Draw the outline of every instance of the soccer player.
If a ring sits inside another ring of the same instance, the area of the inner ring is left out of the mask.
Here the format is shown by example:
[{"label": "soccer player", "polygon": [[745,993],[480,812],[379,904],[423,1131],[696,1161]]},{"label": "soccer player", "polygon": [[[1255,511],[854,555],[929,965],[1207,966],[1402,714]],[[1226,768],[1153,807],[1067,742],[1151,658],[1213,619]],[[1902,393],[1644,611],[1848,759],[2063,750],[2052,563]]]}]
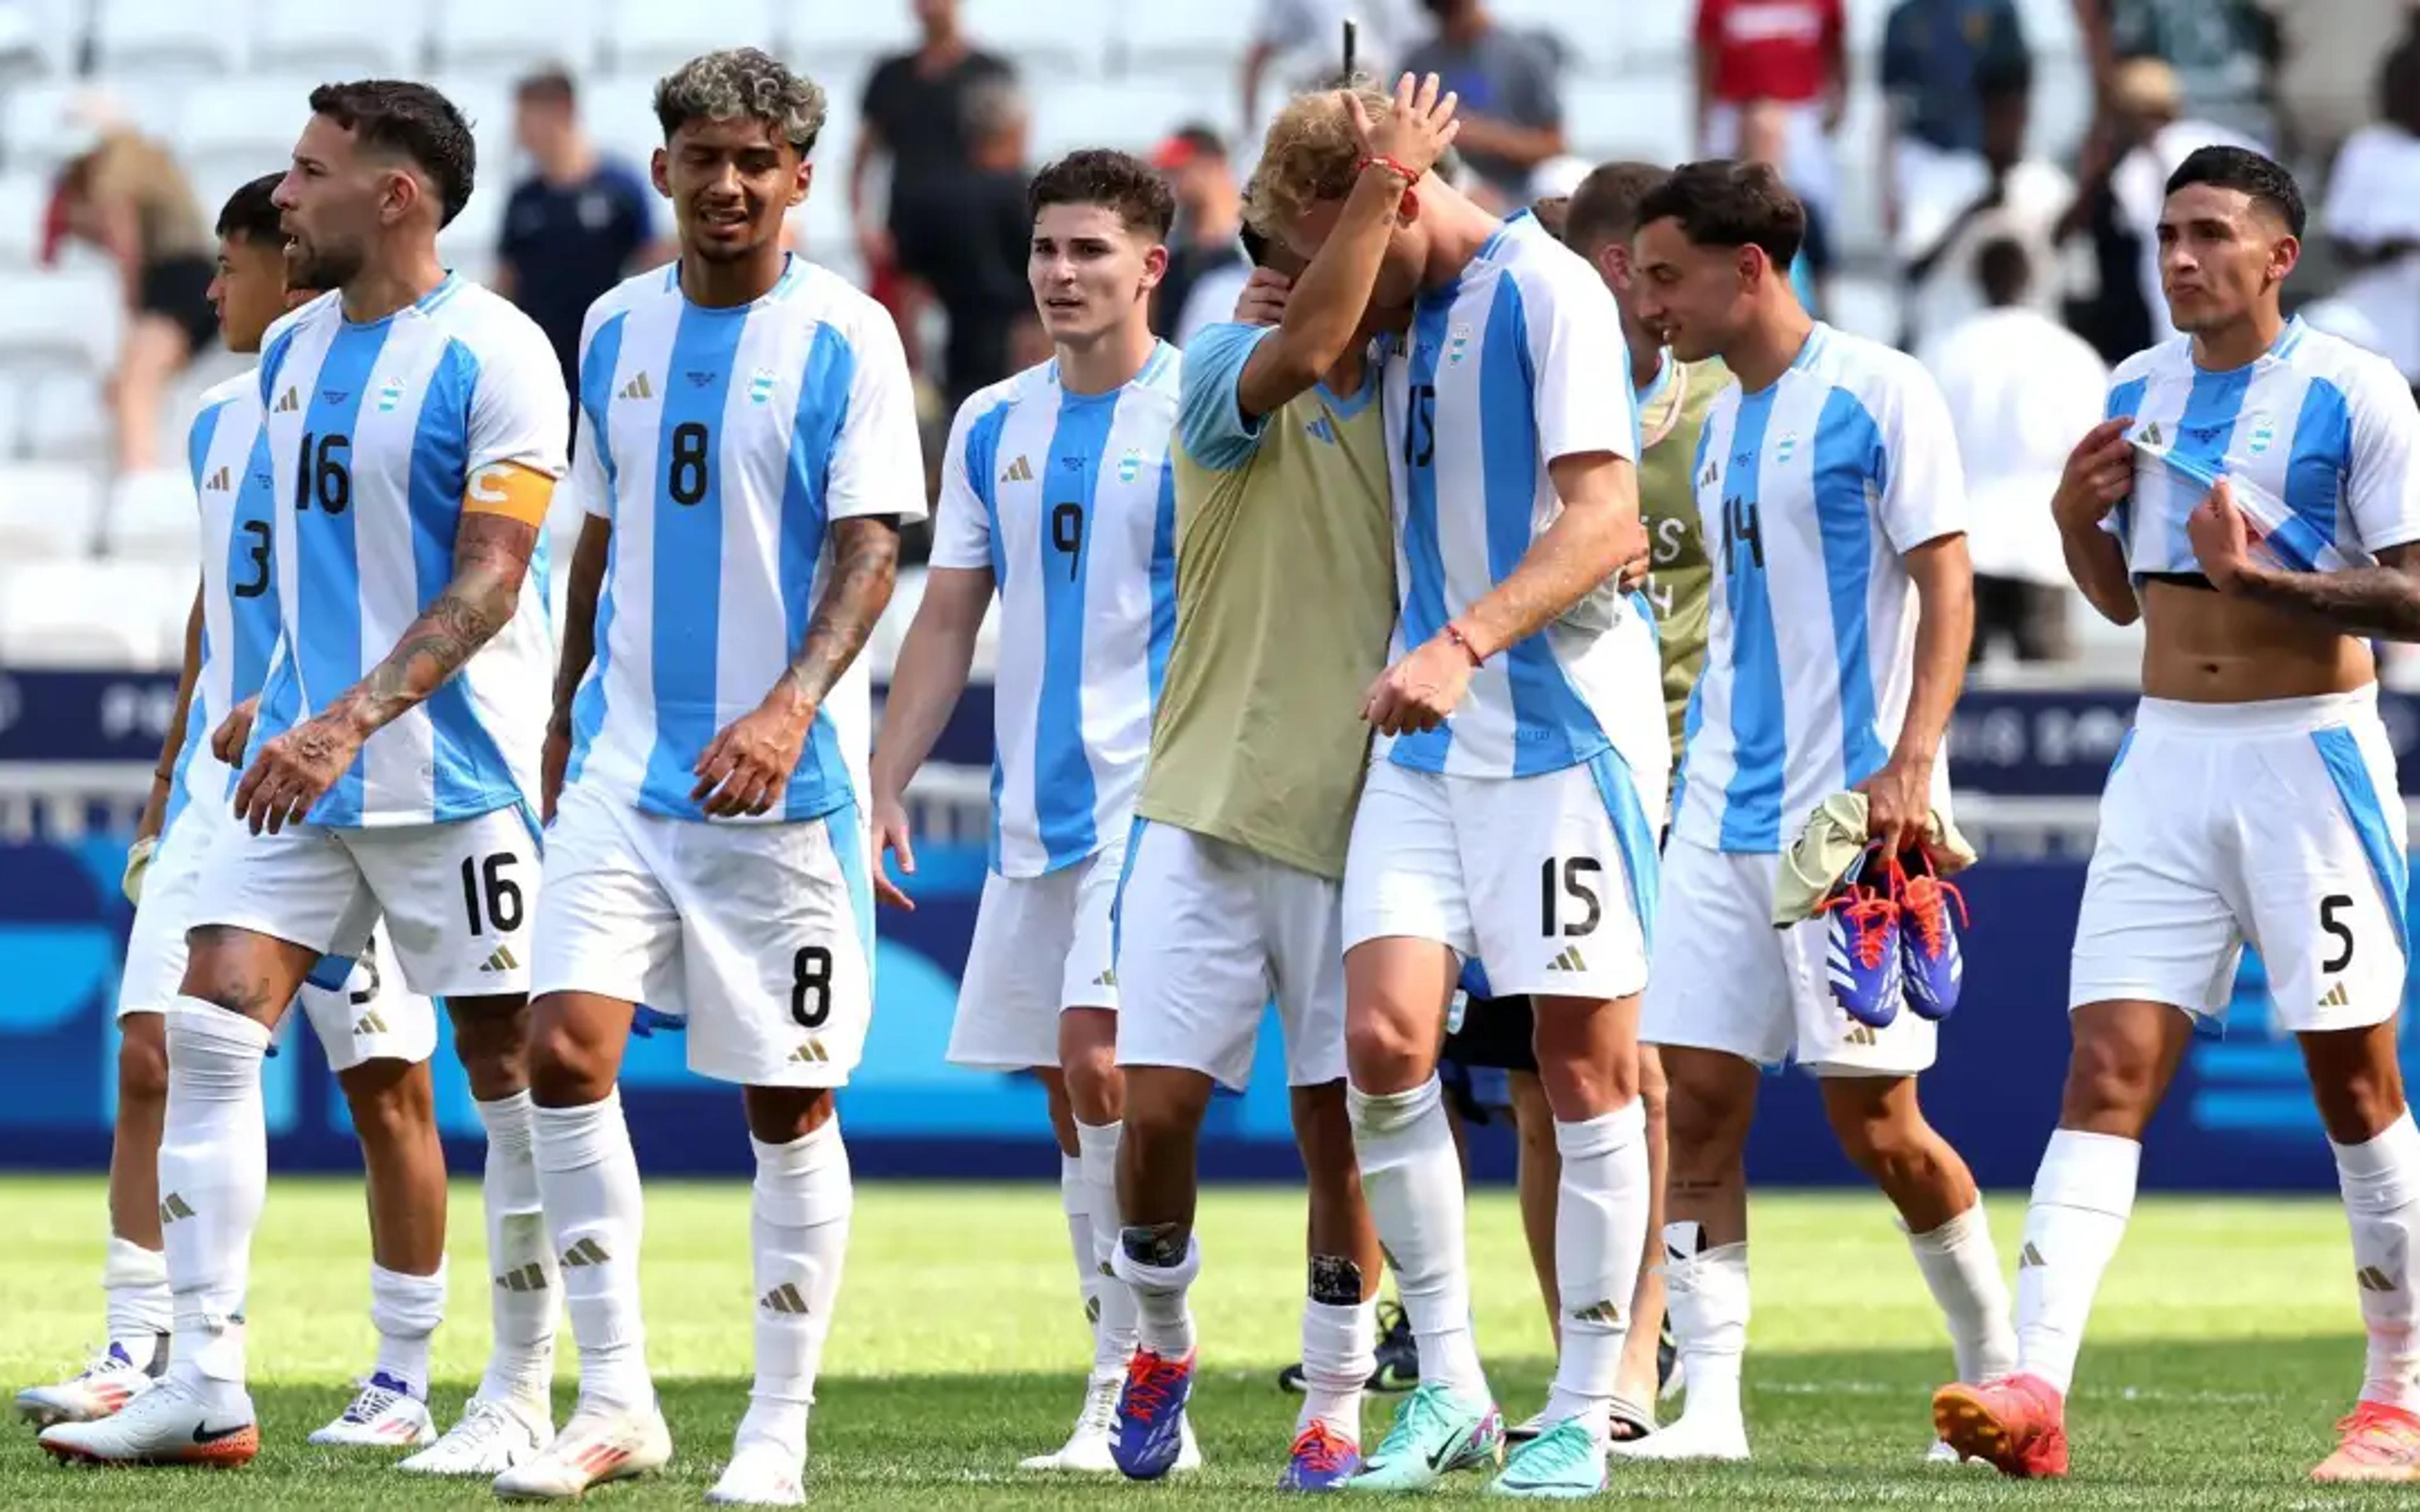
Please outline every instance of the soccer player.
[{"label": "soccer player", "polygon": [[2225,1011],[2243,943],[2257,940],[2279,1024],[2297,1037],[2347,1208],[2368,1359],[2356,1404],[2315,1481],[2420,1479],[2420,1348],[2413,1331],[2420,1275],[2420,1148],[2395,1050],[2407,966],[2405,814],[2366,640],[2420,640],[2420,420],[2397,372],[2383,360],[2281,315],[2280,288],[2299,262],[2304,204],[2288,173],[2259,154],[2224,146],[2193,152],[2169,177],[2158,231],[2161,282],[2179,336],[2127,360],[2114,373],[2107,415],[2073,450],[2053,501],[2073,580],[2104,618],[2144,625],[2143,701],[2109,778],[2075,941],[2069,997],[2073,1047],[2058,1122],[2033,1185],[2018,1273],[2016,1375],[1994,1384],[1947,1386],[1933,1398],[1936,1426],[1949,1442],[2017,1476],[2066,1474],[2065,1402],[2095,1290],[2120,1241],[2133,1202],[2143,1136],[2201,1020]]},{"label": "soccer player", "polygon": [[275,192],[293,281],[330,290],[271,331],[259,374],[282,661],[261,699],[262,728],[232,801],[254,835],[210,851],[197,887],[186,975],[166,1024],[170,1081],[159,1168],[175,1318],[169,1375],[111,1420],[49,1429],[45,1446],[84,1458],[134,1463],[207,1450],[222,1463],[249,1458],[257,1437],[244,1376],[244,1303],[250,1244],[266,1192],[260,1063],[287,1002],[322,954],[355,955],[383,917],[405,984],[445,1000],[489,1141],[486,1191],[495,1337],[489,1371],[461,1426],[405,1468],[458,1469],[467,1451],[506,1461],[547,1438],[555,1284],[538,1210],[522,1060],[542,718],[535,717],[552,649],[542,596],[521,594],[562,456],[568,402],[541,332],[504,301],[444,270],[434,239],[472,192],[474,152],[466,121],[440,93],[418,83],[372,81],[317,88],[288,171]]},{"label": "soccer player", "polygon": [[[1369,288],[1392,232],[1396,195],[1373,175],[1317,256],[1306,260],[1253,233],[1264,286],[1294,274],[1278,325],[1217,324],[1187,353],[1174,472],[1179,540],[1174,647],[1121,905],[1119,965],[1128,1002],[1117,1055],[1130,1080],[1116,1271],[1139,1296],[1143,1337],[1123,1393],[1117,1462],[1129,1476],[1150,1478],[1168,1469],[1193,1376],[1195,1331],[1187,1298],[1202,1261],[1194,1235],[1198,1136],[1215,1085],[1245,1086],[1264,1007],[1274,998],[1284,1032],[1294,1122],[1310,1182],[1310,1264],[1301,1334],[1304,1396],[1281,1487],[1313,1492],[1342,1487],[1360,1467],[1360,1403],[1374,1366],[1380,1253],[1359,1184],[1346,1104],[1340,887],[1370,739],[1357,702],[1383,666],[1393,612],[1393,556],[1373,332],[1401,325],[1405,307],[1373,308]],[[1453,102],[1431,97],[1381,110],[1373,149],[1424,173],[1453,138]]]},{"label": "soccer player", "polygon": [[[257,375],[249,371],[205,393],[188,449],[207,549],[189,628],[178,702],[127,871],[126,888],[137,910],[120,992],[119,1105],[110,1183],[112,1229],[103,1282],[110,1297],[107,1349],[75,1378],[19,1394],[18,1412],[39,1427],[105,1417],[153,1383],[168,1365],[172,1303],[160,1237],[164,1221],[156,1175],[167,1077],[165,1018],[186,969],[185,932],[203,858],[212,846],[244,842],[226,801],[236,777],[213,748],[240,753],[277,636],[277,605],[269,595],[272,504],[268,459],[261,453]],[[436,1040],[433,1008],[365,956],[359,963],[331,957],[314,968],[299,1000],[338,1077],[363,1144],[373,1216],[372,1317],[381,1340],[377,1362],[347,1412],[312,1436],[319,1443],[411,1444],[435,1437],[426,1407],[428,1341],[443,1312],[444,1172],[427,1064]],[[256,354],[271,322],[315,293],[287,284],[274,174],[239,188],[219,214],[217,269],[209,292],[227,349]]]},{"label": "soccer player", "polygon": [[1647,1169],[1635,1034],[1668,762],[1652,619],[1618,579],[1624,562],[1646,551],[1636,495],[1637,434],[1615,302],[1593,273],[1526,212],[1501,223],[1436,177],[1388,159],[1374,144],[1375,121],[1434,103],[1437,84],[1404,78],[1394,97],[1335,91],[1297,98],[1272,126],[1253,192],[1258,222],[1308,257],[1332,237],[1353,196],[1377,196],[1396,220],[1382,256],[1362,269],[1381,302],[1415,302],[1405,353],[1388,363],[1384,390],[1402,598],[1390,665],[1368,690],[1362,712],[1383,739],[1355,817],[1342,895],[1350,1116],[1367,1197],[1419,1341],[1421,1378],[1355,1487],[1412,1489],[1499,1454],[1503,1429],[1472,1339],[1463,1232],[1463,1181],[1435,1072],[1437,1047],[1461,961],[1479,956],[1497,990],[1538,997],[1536,1046],[1562,1158],[1557,1243],[1562,1346],[1544,1433],[1515,1454],[1495,1489],[1510,1494],[1584,1494],[1604,1485],[1606,1422],[1646,1233]]},{"label": "soccer player", "polygon": [[671,200],[681,251],[675,264],[628,280],[591,307],[582,340],[580,436],[573,484],[584,511],[548,749],[549,872],[538,924],[532,1080],[537,1100],[538,1177],[581,1355],[579,1405],[551,1450],[494,1481],[505,1499],[574,1499],[592,1485],[660,1469],[672,1451],[647,1367],[639,1295],[644,1198],[615,1080],[638,1003],[685,1019],[690,1070],[738,1086],[756,1165],[752,1206],[755,1381],[728,1466],[706,1498],[720,1504],[799,1504],[815,1380],[842,1276],[854,1193],[833,1095],[859,1059],[871,1011],[874,931],[861,792],[871,691],[858,655],[891,595],[900,523],[925,512],[911,393],[897,332],[881,308],[841,278],[783,250],[783,217],[807,195],[825,94],[759,50],[699,55],[658,83],[653,105],[666,143],[653,157],[653,184]]},{"label": "soccer player", "polygon": [[1733,375],[1705,420],[1693,468],[1697,507],[1721,551],[1705,671],[1688,706],[1686,752],[1665,862],[1663,901],[1642,1036],[1659,1048],[1668,1080],[1670,1171],[1664,1241],[1668,1304],[1689,1392],[1683,1419],[1630,1451],[1655,1458],[1745,1458],[1739,1381],[1748,1306],[1744,1149],[1762,1067],[1792,1059],[1817,1075],[1826,1114],[1846,1152],[1891,1198],[1954,1340],[1961,1380],[2005,1372],[2011,1351],[2002,1286],[1974,1180],[1918,1109],[1915,1078],[1934,1058],[1934,1025],[1910,1011],[1878,1031],[1850,1021],[1827,988],[1823,920],[1778,933],[1771,925],[1778,856],[1823,798],[1849,787],[1868,794],[1873,834],[1894,857],[1915,842],[1948,792],[1939,749],[1962,673],[1972,614],[1963,486],[1946,409],[1931,379],[1905,355],[1811,321],[1787,279],[1804,227],[1803,209],[1767,165],[1688,163],[1642,196],[1630,264],[1635,312],[1682,363],[1720,356]]},{"label": "soccer player", "polygon": [[[954,1064],[1035,1072],[1046,1086],[1063,1156],[1062,1194],[1095,1342],[1085,1404],[1064,1447],[1024,1462],[1027,1469],[1114,1473],[1109,1446],[1117,1393],[1136,1344],[1135,1299],[1108,1272],[1118,1238],[1117,1165],[1125,1088],[1115,1061],[1120,980],[1112,951],[1111,918],[1177,611],[1177,506],[1168,456],[1182,366],[1177,350],[1151,334],[1149,300],[1165,270],[1173,201],[1160,173],[1124,152],[1076,152],[1044,169],[1032,183],[1029,283],[1054,357],[970,396],[956,414],[942,466],[939,517],[923,599],[895,663],[874,768],[876,841],[912,873],[913,856],[902,797],[963,690],[979,630],[996,591],[1001,603],[989,866],[948,1051]],[[906,895],[886,877],[877,885],[886,900],[904,905]]]}]

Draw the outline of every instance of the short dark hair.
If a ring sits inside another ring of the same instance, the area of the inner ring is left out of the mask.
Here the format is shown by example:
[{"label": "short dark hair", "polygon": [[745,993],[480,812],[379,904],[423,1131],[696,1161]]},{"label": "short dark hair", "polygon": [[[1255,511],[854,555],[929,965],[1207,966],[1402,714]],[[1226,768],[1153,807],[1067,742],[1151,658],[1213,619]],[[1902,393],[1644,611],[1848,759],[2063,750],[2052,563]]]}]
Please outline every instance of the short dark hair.
[{"label": "short dark hair", "polygon": [[402,154],[431,181],[439,195],[441,227],[452,222],[470,199],[474,185],[476,154],[470,125],[458,107],[431,85],[412,81],[376,79],[320,85],[312,92],[307,102],[313,113],[352,131],[357,141]]},{"label": "short dark hair", "polygon": [[1606,242],[1629,238],[1641,224],[1640,208],[1647,195],[1671,176],[1667,168],[1641,162],[1610,162],[1592,169],[1574,190],[1566,215],[1564,240],[1575,250],[1586,255]]},{"label": "short dark hair", "polygon": [[1182,126],[1171,134],[1169,142],[1184,145],[1196,158],[1224,161],[1229,156],[1225,141],[1216,130],[1205,124],[1195,122]]},{"label": "short dark hair", "polygon": [[215,233],[221,239],[239,239],[256,244],[281,248],[285,239],[281,210],[271,200],[283,176],[272,172],[247,182],[231,193],[217,216]]},{"label": "short dark hair", "polygon": [[1094,148],[1075,151],[1044,167],[1032,180],[1028,197],[1029,214],[1037,217],[1044,208],[1058,204],[1096,206],[1115,210],[1129,229],[1146,232],[1155,239],[1166,239],[1175,216],[1173,195],[1163,177],[1144,161],[1125,152]]},{"label": "short dark hair", "polygon": [[560,67],[549,67],[524,76],[516,84],[516,100],[522,102],[542,101],[568,109],[576,105],[577,90],[575,80],[567,70]]},{"label": "short dark hair", "polygon": [[1569,195],[1551,195],[1535,200],[1529,207],[1529,211],[1545,230],[1559,241],[1567,241],[1567,224],[1570,200]]},{"label": "short dark hair", "polygon": [[1975,253],[1974,276],[1989,305],[1997,308],[2015,304],[2024,298],[2033,280],[2032,255],[2022,242],[2010,237],[1994,237],[1985,241]]},{"label": "short dark hair", "polygon": [[1802,246],[1807,224],[1805,208],[1769,163],[1714,160],[1683,164],[1644,195],[1637,210],[1640,226],[1667,218],[1678,220],[1683,236],[1696,245],[1735,248],[1753,245],[1762,250],[1776,270],[1788,270]]},{"label": "short dark hair", "polygon": [[2202,184],[2244,193],[2255,204],[2277,215],[2296,239],[2303,237],[2307,215],[2302,193],[2290,173],[2276,162],[2257,152],[2231,146],[2210,146],[2193,151],[2168,177],[2164,191],[2170,195],[2190,185]]}]

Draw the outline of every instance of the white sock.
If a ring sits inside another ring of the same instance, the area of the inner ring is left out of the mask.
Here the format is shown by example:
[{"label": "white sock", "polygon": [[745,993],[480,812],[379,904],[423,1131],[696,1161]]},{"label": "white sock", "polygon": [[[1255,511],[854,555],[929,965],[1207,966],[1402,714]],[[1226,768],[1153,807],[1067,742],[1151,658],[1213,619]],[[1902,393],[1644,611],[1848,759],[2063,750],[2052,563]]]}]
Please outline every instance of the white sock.
[{"label": "white sock", "polygon": [[1643,1102],[1635,1099],[1619,1109],[1587,1120],[1553,1123],[1561,1165],[1556,1217],[1556,1260],[1561,1319],[1558,1365],[1544,1415],[1550,1424],[1583,1415],[1600,1432],[1606,1427],[1608,1404],[1616,1394],[1632,1304],[1646,1242],[1650,1196]]},{"label": "white sock", "polygon": [[105,1295],[108,1341],[120,1346],[138,1367],[148,1367],[163,1348],[162,1336],[173,1327],[173,1303],[164,1254],[143,1246],[112,1233],[107,1242],[102,1279]]},{"label": "white sock", "polygon": [[429,1388],[428,1371],[431,1338],[443,1318],[448,1280],[442,1257],[437,1273],[427,1276],[395,1273],[373,1263],[370,1269],[372,1321],[380,1338],[375,1370],[402,1384],[412,1396],[426,1401]]},{"label": "white sock", "polygon": [[548,1227],[557,1242],[564,1292],[580,1354],[580,1400],[638,1412],[652,1410],[653,1387],[644,1360],[638,1265],[644,1212],[638,1168],[616,1088],[600,1102],[577,1108],[535,1108],[536,1174]]},{"label": "white sock", "polygon": [[2069,1392],[2083,1335],[2099,1284],[2122,1238],[2134,1197],[2141,1153],[2139,1142],[2116,1136],[2061,1129],[2053,1134],[2036,1176],[2024,1231],[2016,1288],[2020,1371],[2040,1378],[2063,1395]]},{"label": "white sock", "polygon": [[837,1119],[798,1139],[778,1146],[751,1138],[757,1164],[751,1213],[756,1304],[754,1311],[755,1372],[750,1404],[736,1435],[735,1453],[767,1443],[804,1463],[809,1411],[842,1277],[854,1199],[849,1163]]},{"label": "white sock", "polygon": [[2351,1146],[2331,1143],[2349,1217],[2367,1343],[2366,1376],[2360,1398],[2409,1411],[2420,1409],[2420,1350],[2414,1343],[2414,1289],[2420,1287],[2420,1266],[2413,1262],[2413,1242],[2420,1229],[2420,1131],[2408,1111],[2368,1141]]},{"label": "white sock", "polygon": [[562,1292],[555,1251],[549,1240],[534,1152],[535,1109],[527,1091],[474,1105],[487,1134],[482,1196],[490,1268],[491,1353],[477,1395],[484,1398],[545,1402],[550,1395],[553,1370],[554,1337]]},{"label": "white sock", "polygon": [[1951,1335],[1958,1381],[1975,1385],[1997,1380],[2016,1370],[2017,1350],[2009,1292],[2000,1271],[1980,1196],[1970,1209],[1927,1233],[1909,1232],[1909,1242],[1922,1276],[1941,1311]]},{"label": "white sock", "polygon": [[243,1318],[251,1245],[265,1198],[267,1141],[259,1072],[271,1033],[247,1017],[196,998],[178,996],[167,1016],[166,1035],[170,1078],[159,1166],[166,1267],[173,1295],[173,1368],[190,1383],[223,1382],[240,1387],[245,1374]]},{"label": "white sock", "polygon": [[1095,1252],[1096,1243],[1090,1215],[1090,1192],[1083,1180],[1080,1157],[1062,1154],[1060,1164],[1060,1193],[1088,1336],[1095,1333],[1100,1308],[1099,1295],[1102,1280]]},{"label": "white sock", "polygon": [[1297,1436],[1317,1421],[1333,1433],[1357,1445],[1360,1441],[1361,1404],[1368,1378],[1376,1368],[1375,1299],[1350,1304],[1326,1303],[1313,1298],[1306,1303],[1301,1323],[1301,1354],[1306,1393],[1295,1425]]},{"label": "white sock", "polygon": [[1437,1080],[1434,1075],[1420,1087],[1397,1094],[1370,1095],[1348,1086],[1348,1104],[1365,1196],[1387,1254],[1396,1269],[1398,1293],[1418,1343],[1421,1380],[1449,1386],[1459,1399],[1482,1402],[1492,1400],[1471,1332],[1469,1288],[1465,1252],[1464,1192],[1461,1169]]},{"label": "white sock", "polygon": [[[1112,1268],[1123,1241],[1117,1196],[1117,1169],[1122,1131],[1121,1124],[1092,1125],[1078,1123],[1082,1180],[1087,1190],[1087,1210],[1092,1225],[1097,1280],[1090,1298],[1095,1305],[1094,1375],[1121,1375],[1138,1344],[1140,1299]],[[1185,1326],[1189,1339],[1189,1314]]]},{"label": "white sock", "polygon": [[[1139,1340],[1140,1347],[1165,1358],[1177,1359],[1193,1353],[1196,1344],[1195,1327],[1187,1298],[1189,1288],[1201,1270],[1201,1254],[1198,1242],[1188,1236],[1184,1256],[1174,1263],[1159,1264],[1137,1255],[1135,1242],[1122,1242],[1112,1260],[1113,1274],[1134,1300],[1139,1315]],[[1134,1232],[1147,1241],[1152,1231],[1140,1228]]]},{"label": "white sock", "polygon": [[1684,1221],[1668,1225],[1665,1231],[1668,1311],[1686,1381],[1684,1418],[1726,1425],[1742,1421],[1742,1367],[1750,1306],[1747,1246],[1743,1242],[1700,1250],[1701,1226]]}]

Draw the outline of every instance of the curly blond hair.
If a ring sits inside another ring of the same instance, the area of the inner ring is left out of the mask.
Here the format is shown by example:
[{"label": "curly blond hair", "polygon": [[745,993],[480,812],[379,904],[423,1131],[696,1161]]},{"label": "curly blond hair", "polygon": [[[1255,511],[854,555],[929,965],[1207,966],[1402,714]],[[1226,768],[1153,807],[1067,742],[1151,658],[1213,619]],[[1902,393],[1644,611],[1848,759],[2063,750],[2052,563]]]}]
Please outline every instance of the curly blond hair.
[{"label": "curly blond hair", "polygon": [[1248,216],[1255,231],[1279,239],[1317,202],[1345,198],[1352,190],[1364,149],[1346,103],[1347,91],[1358,96],[1372,119],[1380,119],[1391,107],[1391,99],[1364,78],[1357,78],[1344,87],[1295,95],[1271,123],[1248,192]]}]

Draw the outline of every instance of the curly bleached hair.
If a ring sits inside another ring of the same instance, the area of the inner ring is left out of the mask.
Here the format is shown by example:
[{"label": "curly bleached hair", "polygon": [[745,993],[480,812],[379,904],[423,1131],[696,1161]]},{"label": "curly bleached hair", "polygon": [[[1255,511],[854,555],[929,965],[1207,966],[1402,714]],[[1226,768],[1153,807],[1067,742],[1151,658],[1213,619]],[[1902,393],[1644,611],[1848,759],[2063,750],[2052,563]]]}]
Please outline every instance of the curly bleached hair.
[{"label": "curly bleached hair", "polygon": [[1296,95],[1270,124],[1248,193],[1248,214],[1256,231],[1279,239],[1317,202],[1346,198],[1353,187],[1364,150],[1345,101],[1346,87],[1358,97],[1373,120],[1391,108],[1391,98],[1358,75],[1345,87]]},{"label": "curly bleached hair", "polygon": [[682,125],[697,121],[751,118],[764,123],[778,140],[787,141],[804,156],[812,152],[828,115],[823,88],[759,49],[743,47],[714,52],[698,56],[658,82],[653,107],[667,142]]}]

